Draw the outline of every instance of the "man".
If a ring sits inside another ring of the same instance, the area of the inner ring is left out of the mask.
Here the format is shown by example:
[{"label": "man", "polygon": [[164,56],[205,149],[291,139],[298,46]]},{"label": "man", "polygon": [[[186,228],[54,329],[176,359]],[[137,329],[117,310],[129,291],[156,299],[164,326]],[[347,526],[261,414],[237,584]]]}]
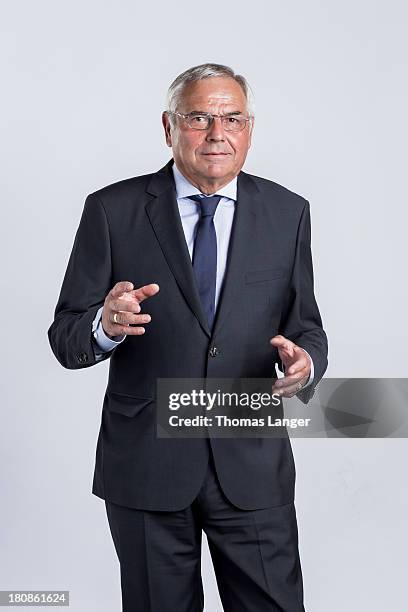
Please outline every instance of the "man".
[{"label": "man", "polygon": [[[307,403],[327,367],[327,344],[313,290],[308,201],[273,182],[241,172],[251,142],[254,120],[251,95],[246,80],[224,65],[206,64],[187,70],[172,83],[162,120],[167,145],[172,148],[173,159],[156,173],[125,180],[99,190],[87,198],[49,334],[52,349],[62,365],[72,369],[87,367],[110,357],[110,367],[97,446],[93,493],[105,500],[109,523],[120,563],[123,608],[124,612],[194,612],[204,609],[200,567],[202,529],[207,535],[222,603],[226,612],[304,611],[294,498],[295,470],[289,438],[158,438],[156,434],[156,382],[158,378],[270,378],[274,391],[287,398],[297,393]],[[284,369],[284,378],[276,379],[275,364]]]}]

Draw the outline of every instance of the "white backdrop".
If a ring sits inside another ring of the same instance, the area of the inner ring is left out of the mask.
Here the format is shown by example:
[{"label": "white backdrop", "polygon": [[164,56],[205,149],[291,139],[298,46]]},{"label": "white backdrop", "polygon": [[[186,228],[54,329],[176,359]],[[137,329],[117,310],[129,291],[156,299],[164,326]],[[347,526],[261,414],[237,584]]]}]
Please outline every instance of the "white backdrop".
[{"label": "white backdrop", "polygon": [[[255,93],[256,115],[254,141],[244,169],[282,184],[307,198],[311,205],[316,294],[329,340],[329,377],[406,377],[407,321],[406,255],[407,29],[407,4],[396,0],[276,1],[206,4],[85,0],[67,3],[23,0],[3,7],[1,18],[1,139],[2,249],[1,350],[2,391],[0,441],[0,589],[70,589],[72,612],[112,612],[120,609],[119,568],[108,528],[103,502],[91,494],[95,450],[108,363],[75,373],[61,368],[52,355],[46,337],[86,195],[110,182],[159,169],[169,158],[160,122],[167,87],[176,75],[190,66],[209,61],[228,64],[247,77]],[[406,472],[407,440],[293,440],[297,472],[296,501],[307,612],[403,612],[406,608],[406,562],[408,494]],[[208,550],[203,548],[206,612],[221,611]]]}]

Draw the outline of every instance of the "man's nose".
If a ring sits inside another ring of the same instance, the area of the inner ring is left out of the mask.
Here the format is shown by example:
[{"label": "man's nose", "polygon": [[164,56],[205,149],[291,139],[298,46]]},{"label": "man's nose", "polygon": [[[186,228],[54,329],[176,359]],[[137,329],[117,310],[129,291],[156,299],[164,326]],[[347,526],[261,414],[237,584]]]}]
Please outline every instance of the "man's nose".
[{"label": "man's nose", "polygon": [[218,117],[214,117],[211,125],[207,132],[206,139],[212,141],[212,140],[221,141],[225,139],[224,126],[223,128],[222,118]]}]

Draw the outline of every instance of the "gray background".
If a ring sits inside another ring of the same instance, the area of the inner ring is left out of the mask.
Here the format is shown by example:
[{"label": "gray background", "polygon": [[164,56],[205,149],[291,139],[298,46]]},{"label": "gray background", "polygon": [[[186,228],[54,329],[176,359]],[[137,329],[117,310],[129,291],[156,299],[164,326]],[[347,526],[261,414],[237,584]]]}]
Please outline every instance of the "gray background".
[{"label": "gray background", "polygon": [[[221,5],[154,2],[150,3],[85,1],[62,2],[10,2],[1,14],[1,125],[2,263],[1,338],[2,382],[0,466],[0,589],[70,589],[73,612],[110,612],[120,610],[119,572],[102,501],[90,493],[107,364],[77,372],[63,370],[52,356],[46,336],[85,198],[89,192],[120,179],[159,169],[169,158],[160,122],[166,88],[174,77],[189,66],[208,61],[226,63],[247,76],[256,96],[256,119],[254,139],[245,170],[274,180],[307,197],[311,203],[316,292],[330,342],[330,377],[406,377],[406,270],[407,14],[405,2],[367,0],[225,3]],[[403,612],[406,608],[406,562],[408,498],[406,472],[406,440],[294,440],[297,469],[296,495],[307,612]],[[221,611],[208,551],[204,547],[203,560],[207,612]]]}]

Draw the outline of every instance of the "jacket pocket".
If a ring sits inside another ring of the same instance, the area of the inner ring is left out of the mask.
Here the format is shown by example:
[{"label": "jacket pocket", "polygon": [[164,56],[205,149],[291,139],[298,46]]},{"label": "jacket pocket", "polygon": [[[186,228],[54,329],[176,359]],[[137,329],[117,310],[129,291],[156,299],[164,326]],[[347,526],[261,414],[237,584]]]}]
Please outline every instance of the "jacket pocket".
[{"label": "jacket pocket", "polygon": [[136,396],[119,393],[115,391],[107,390],[105,394],[104,407],[106,409],[110,412],[114,412],[129,417],[134,417],[144,408],[155,400],[151,398]]},{"label": "jacket pocket", "polygon": [[274,268],[272,269],[256,270],[245,272],[245,283],[248,284],[257,283],[275,280],[282,279],[286,277],[286,271],[282,268]]}]

